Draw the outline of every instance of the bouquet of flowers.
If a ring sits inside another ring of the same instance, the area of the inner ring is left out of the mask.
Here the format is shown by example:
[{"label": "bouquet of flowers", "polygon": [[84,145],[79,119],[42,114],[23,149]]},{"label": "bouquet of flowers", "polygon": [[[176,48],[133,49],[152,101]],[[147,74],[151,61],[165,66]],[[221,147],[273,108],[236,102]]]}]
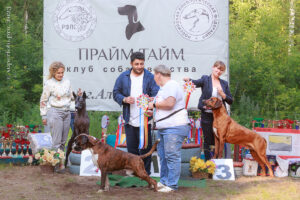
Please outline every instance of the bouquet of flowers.
[{"label": "bouquet of flowers", "polygon": [[50,165],[54,166],[58,164],[59,163],[63,163],[64,159],[65,159],[65,155],[64,151],[60,150],[61,149],[55,150],[49,150],[45,148],[44,148],[38,152],[34,156],[34,157],[37,161],[37,164],[44,165]]},{"label": "bouquet of flowers", "polygon": [[199,158],[197,160],[197,157],[192,157],[190,160],[190,170],[192,173],[201,172],[210,174],[214,174],[216,168],[216,164],[213,161],[209,160],[205,162],[205,161]]}]

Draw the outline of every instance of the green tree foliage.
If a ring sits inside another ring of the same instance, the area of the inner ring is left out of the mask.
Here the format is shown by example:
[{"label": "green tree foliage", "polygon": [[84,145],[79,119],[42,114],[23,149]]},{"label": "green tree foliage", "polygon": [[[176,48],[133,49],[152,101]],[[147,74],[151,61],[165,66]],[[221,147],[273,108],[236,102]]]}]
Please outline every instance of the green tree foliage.
[{"label": "green tree foliage", "polygon": [[[230,0],[230,72],[231,88],[235,101],[232,107],[234,117],[241,119],[242,113],[252,115],[254,113],[249,110],[243,108],[242,104],[252,102],[260,108],[259,113],[255,113],[256,117],[263,117],[271,119],[281,119],[287,117],[299,120],[300,114],[300,92],[299,88],[300,84],[300,70],[299,63],[300,59],[299,46],[299,22],[296,23],[294,39],[296,44],[288,54],[289,40],[289,17],[290,5],[288,0]],[[299,20],[299,2],[296,6],[296,21]]]},{"label": "green tree foliage", "polygon": [[[16,122],[19,118],[25,118],[25,113],[27,114],[33,110],[33,105],[37,104],[41,93],[42,85],[42,61],[43,57],[42,40],[43,5],[43,1],[31,1],[27,0],[23,1],[15,0],[11,0],[7,1],[1,1],[0,6],[1,13],[0,14],[0,114],[0,121]],[[26,19],[26,13],[27,12],[28,18]]]}]

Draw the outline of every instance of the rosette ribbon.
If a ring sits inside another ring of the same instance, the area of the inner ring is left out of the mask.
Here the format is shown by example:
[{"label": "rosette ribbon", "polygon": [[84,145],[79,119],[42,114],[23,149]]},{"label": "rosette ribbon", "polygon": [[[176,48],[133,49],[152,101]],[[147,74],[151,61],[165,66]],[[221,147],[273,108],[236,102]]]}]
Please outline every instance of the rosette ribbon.
[{"label": "rosette ribbon", "polygon": [[[124,125],[124,121],[122,113],[118,118],[118,126],[116,134],[115,148],[119,145],[124,143],[124,138],[122,138],[122,136]],[[126,140],[126,137],[125,138]]]},{"label": "rosette ribbon", "polygon": [[138,97],[137,98],[136,102],[139,109],[139,124],[140,128],[139,135],[139,149],[143,149],[147,148],[148,144],[148,118],[149,117],[145,116],[145,113],[148,109],[148,105],[151,100],[151,99],[148,95],[144,94],[143,94]]},{"label": "rosette ribbon", "polygon": [[106,115],[105,114],[102,118],[101,125],[102,129],[101,134],[101,142],[105,143],[105,141],[107,130],[109,123],[109,117]]},{"label": "rosette ribbon", "polygon": [[195,126],[195,122],[193,118],[188,119],[190,120],[190,124],[191,128],[189,134],[188,133],[188,138],[187,143],[190,143],[192,138],[193,138],[193,130]]},{"label": "rosette ribbon", "polygon": [[195,141],[196,144],[200,144],[200,147],[202,147],[202,129],[201,124],[201,120],[200,118],[196,120],[195,125],[196,128]]},{"label": "rosette ribbon", "polygon": [[189,101],[191,93],[195,90],[195,85],[191,82],[193,81],[187,81],[189,82],[185,82],[184,86],[184,90],[186,93],[186,103],[185,108],[186,110],[189,102]]}]

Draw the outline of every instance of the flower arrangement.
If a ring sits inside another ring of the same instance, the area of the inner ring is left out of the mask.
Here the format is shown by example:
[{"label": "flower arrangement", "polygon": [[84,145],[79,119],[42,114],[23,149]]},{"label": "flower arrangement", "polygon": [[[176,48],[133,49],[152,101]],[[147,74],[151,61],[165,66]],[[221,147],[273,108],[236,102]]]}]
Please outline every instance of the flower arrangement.
[{"label": "flower arrangement", "polygon": [[190,170],[192,173],[201,172],[212,174],[214,174],[216,168],[216,164],[213,161],[209,160],[205,162],[205,161],[199,158],[197,160],[197,157],[192,157],[190,160]]},{"label": "flower arrangement", "polygon": [[49,150],[45,148],[43,148],[43,149],[34,155],[34,157],[37,161],[37,164],[44,165],[50,165],[54,166],[58,164],[63,162],[65,158],[65,155],[63,151],[59,149],[57,151],[55,150]]}]

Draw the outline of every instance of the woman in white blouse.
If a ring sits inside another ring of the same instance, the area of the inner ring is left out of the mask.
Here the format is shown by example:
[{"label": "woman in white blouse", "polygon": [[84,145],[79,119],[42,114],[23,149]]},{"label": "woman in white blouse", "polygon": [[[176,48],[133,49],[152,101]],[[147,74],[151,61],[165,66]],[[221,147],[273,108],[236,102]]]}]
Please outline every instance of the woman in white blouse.
[{"label": "woman in white blouse", "polygon": [[[67,139],[70,126],[70,108],[72,96],[72,91],[70,81],[64,78],[65,66],[60,62],[53,62],[49,68],[49,76],[44,86],[40,101],[40,113],[42,117],[43,124],[48,126],[50,130],[52,136],[53,148],[58,149],[58,148],[64,151],[65,145]],[[51,108],[46,108],[48,104]]]}]

